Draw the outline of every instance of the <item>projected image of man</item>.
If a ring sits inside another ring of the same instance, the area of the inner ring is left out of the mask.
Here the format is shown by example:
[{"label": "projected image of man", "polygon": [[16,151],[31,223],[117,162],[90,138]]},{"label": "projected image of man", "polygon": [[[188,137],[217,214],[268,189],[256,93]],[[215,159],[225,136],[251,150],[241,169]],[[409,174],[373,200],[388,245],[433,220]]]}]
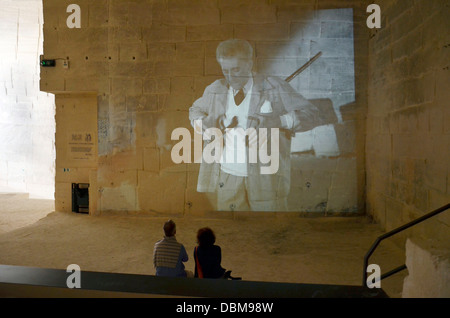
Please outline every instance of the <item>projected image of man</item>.
[{"label": "projected image of man", "polygon": [[[287,198],[290,188],[290,151],[291,139],[296,132],[306,131],[324,123],[316,107],[292,88],[290,84],[280,78],[260,75],[253,72],[253,47],[245,40],[232,39],[220,43],[216,51],[216,58],[221,67],[224,78],[216,81],[206,88],[202,97],[195,101],[189,111],[189,118],[195,130],[203,132],[209,128],[215,127],[224,132],[224,140],[223,153],[219,162],[208,163],[201,161],[197,187],[198,192],[217,192],[217,209],[223,211],[287,211]],[[254,149],[261,153],[262,149],[271,150],[269,160],[250,160]],[[275,168],[264,173],[268,166],[274,166],[272,161],[276,162]]]}]

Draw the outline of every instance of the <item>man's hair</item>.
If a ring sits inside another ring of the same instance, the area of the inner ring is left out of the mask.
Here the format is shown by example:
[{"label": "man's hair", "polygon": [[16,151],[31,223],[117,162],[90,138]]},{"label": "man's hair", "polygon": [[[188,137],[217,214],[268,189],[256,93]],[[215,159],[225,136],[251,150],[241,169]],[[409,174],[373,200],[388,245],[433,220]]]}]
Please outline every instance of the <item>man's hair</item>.
[{"label": "man's hair", "polygon": [[224,41],[219,44],[216,50],[216,58],[219,63],[221,59],[227,58],[238,57],[251,60],[253,57],[253,49],[249,42],[239,39],[231,39]]},{"label": "man's hair", "polygon": [[206,227],[198,230],[197,235],[197,241],[200,247],[201,246],[210,246],[214,245],[215,241],[215,235],[213,231],[210,228]]},{"label": "man's hair", "polygon": [[165,236],[170,237],[170,236],[174,236],[176,231],[176,225],[174,221],[170,220],[166,221],[163,228],[164,230]]}]

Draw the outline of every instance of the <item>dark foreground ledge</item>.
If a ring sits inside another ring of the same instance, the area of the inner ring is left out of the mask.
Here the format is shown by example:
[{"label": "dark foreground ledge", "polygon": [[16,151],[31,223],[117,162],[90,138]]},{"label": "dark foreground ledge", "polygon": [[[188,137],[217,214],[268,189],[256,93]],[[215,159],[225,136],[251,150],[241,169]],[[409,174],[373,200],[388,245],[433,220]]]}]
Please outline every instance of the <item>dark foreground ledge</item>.
[{"label": "dark foreground ledge", "polygon": [[80,276],[81,288],[77,289],[69,289],[66,284],[67,279],[71,274],[62,269],[51,269],[4,265],[0,265],[0,297],[135,297],[201,297],[224,298],[384,298],[388,297],[382,289],[370,289],[360,286],[286,283],[207,279],[158,277],[149,275],[126,274],[82,271]]}]

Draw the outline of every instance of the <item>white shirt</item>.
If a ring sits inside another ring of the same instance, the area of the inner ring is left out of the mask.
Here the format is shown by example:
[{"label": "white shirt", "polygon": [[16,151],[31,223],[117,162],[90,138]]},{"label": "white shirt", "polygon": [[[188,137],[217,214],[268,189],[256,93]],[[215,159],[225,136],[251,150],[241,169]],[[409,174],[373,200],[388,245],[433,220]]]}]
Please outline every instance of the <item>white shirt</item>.
[{"label": "white shirt", "polygon": [[224,136],[224,151],[221,160],[221,170],[227,173],[238,176],[247,176],[247,148],[245,142],[245,133],[247,125],[248,115],[253,85],[253,81],[251,78],[244,87],[245,98],[239,106],[236,105],[234,98],[238,91],[230,87],[228,91],[226,117],[223,125],[228,126],[231,124],[233,117],[237,117],[238,121],[238,127],[231,129],[227,129]]}]

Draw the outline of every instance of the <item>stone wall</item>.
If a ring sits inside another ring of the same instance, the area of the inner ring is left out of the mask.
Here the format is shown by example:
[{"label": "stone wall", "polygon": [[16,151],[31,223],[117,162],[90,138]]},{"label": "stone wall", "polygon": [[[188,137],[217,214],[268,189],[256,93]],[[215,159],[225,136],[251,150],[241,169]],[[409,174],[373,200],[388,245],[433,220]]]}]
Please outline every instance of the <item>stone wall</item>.
[{"label": "stone wall", "polygon": [[0,22],[0,191],[29,193],[30,197],[37,198],[54,199],[55,153],[55,123],[54,119],[55,111],[54,96],[39,91],[39,57],[43,50],[43,27],[42,0],[26,0],[20,1],[0,0]]},{"label": "stone wall", "polygon": [[[172,146],[171,131],[178,127],[190,128],[188,109],[203,92],[206,86],[223,75],[215,58],[215,50],[219,42],[233,37],[247,39],[255,48],[256,70],[266,74],[286,77],[321,50],[323,56],[290,84],[308,99],[321,99],[326,102],[323,107],[336,118],[328,124],[296,136],[293,145],[292,184],[289,211],[331,213],[364,212],[364,116],[366,109],[367,49],[368,32],[365,24],[366,10],[363,1],[347,1],[309,0],[305,1],[273,0],[153,0],[130,1],[116,0],[44,0],[44,54],[46,58],[67,59],[70,69],[64,69],[59,59],[56,67],[42,69],[41,90],[58,94],[70,94],[75,102],[77,94],[91,92],[97,95],[98,137],[98,165],[89,173],[96,204],[91,210],[97,213],[115,212],[124,213],[145,212],[204,215],[214,209],[214,197],[196,191],[198,164],[174,164],[170,156]],[[66,8],[73,2],[81,7],[81,28],[68,29]],[[68,152],[64,146],[57,149],[57,164],[59,168],[59,152]],[[68,169],[76,169],[78,164],[74,164]]]},{"label": "stone wall", "polygon": [[[72,202],[72,192],[73,184],[94,184],[89,190],[93,190],[95,186],[98,157],[97,134],[98,136],[97,123],[97,93],[79,93],[77,94],[57,94],[55,98],[56,108],[56,143],[57,154],[55,184],[55,210],[69,212],[73,211]],[[95,207],[97,193],[90,196],[92,207]]]},{"label": "stone wall", "polygon": [[[450,202],[450,155],[449,58],[449,1],[432,1],[379,1],[382,11],[382,28],[373,33],[369,45],[369,78],[366,153],[367,187],[367,210],[386,230],[390,230]],[[406,236],[415,235],[432,238],[436,244],[445,244],[448,249],[450,216],[448,211],[421,224],[402,234],[402,245]]]},{"label": "stone wall", "polygon": [[406,244],[406,264],[409,274],[404,280],[402,298],[450,298],[450,257],[449,249],[440,247],[436,248],[433,243],[433,240],[427,240],[407,239]]}]

